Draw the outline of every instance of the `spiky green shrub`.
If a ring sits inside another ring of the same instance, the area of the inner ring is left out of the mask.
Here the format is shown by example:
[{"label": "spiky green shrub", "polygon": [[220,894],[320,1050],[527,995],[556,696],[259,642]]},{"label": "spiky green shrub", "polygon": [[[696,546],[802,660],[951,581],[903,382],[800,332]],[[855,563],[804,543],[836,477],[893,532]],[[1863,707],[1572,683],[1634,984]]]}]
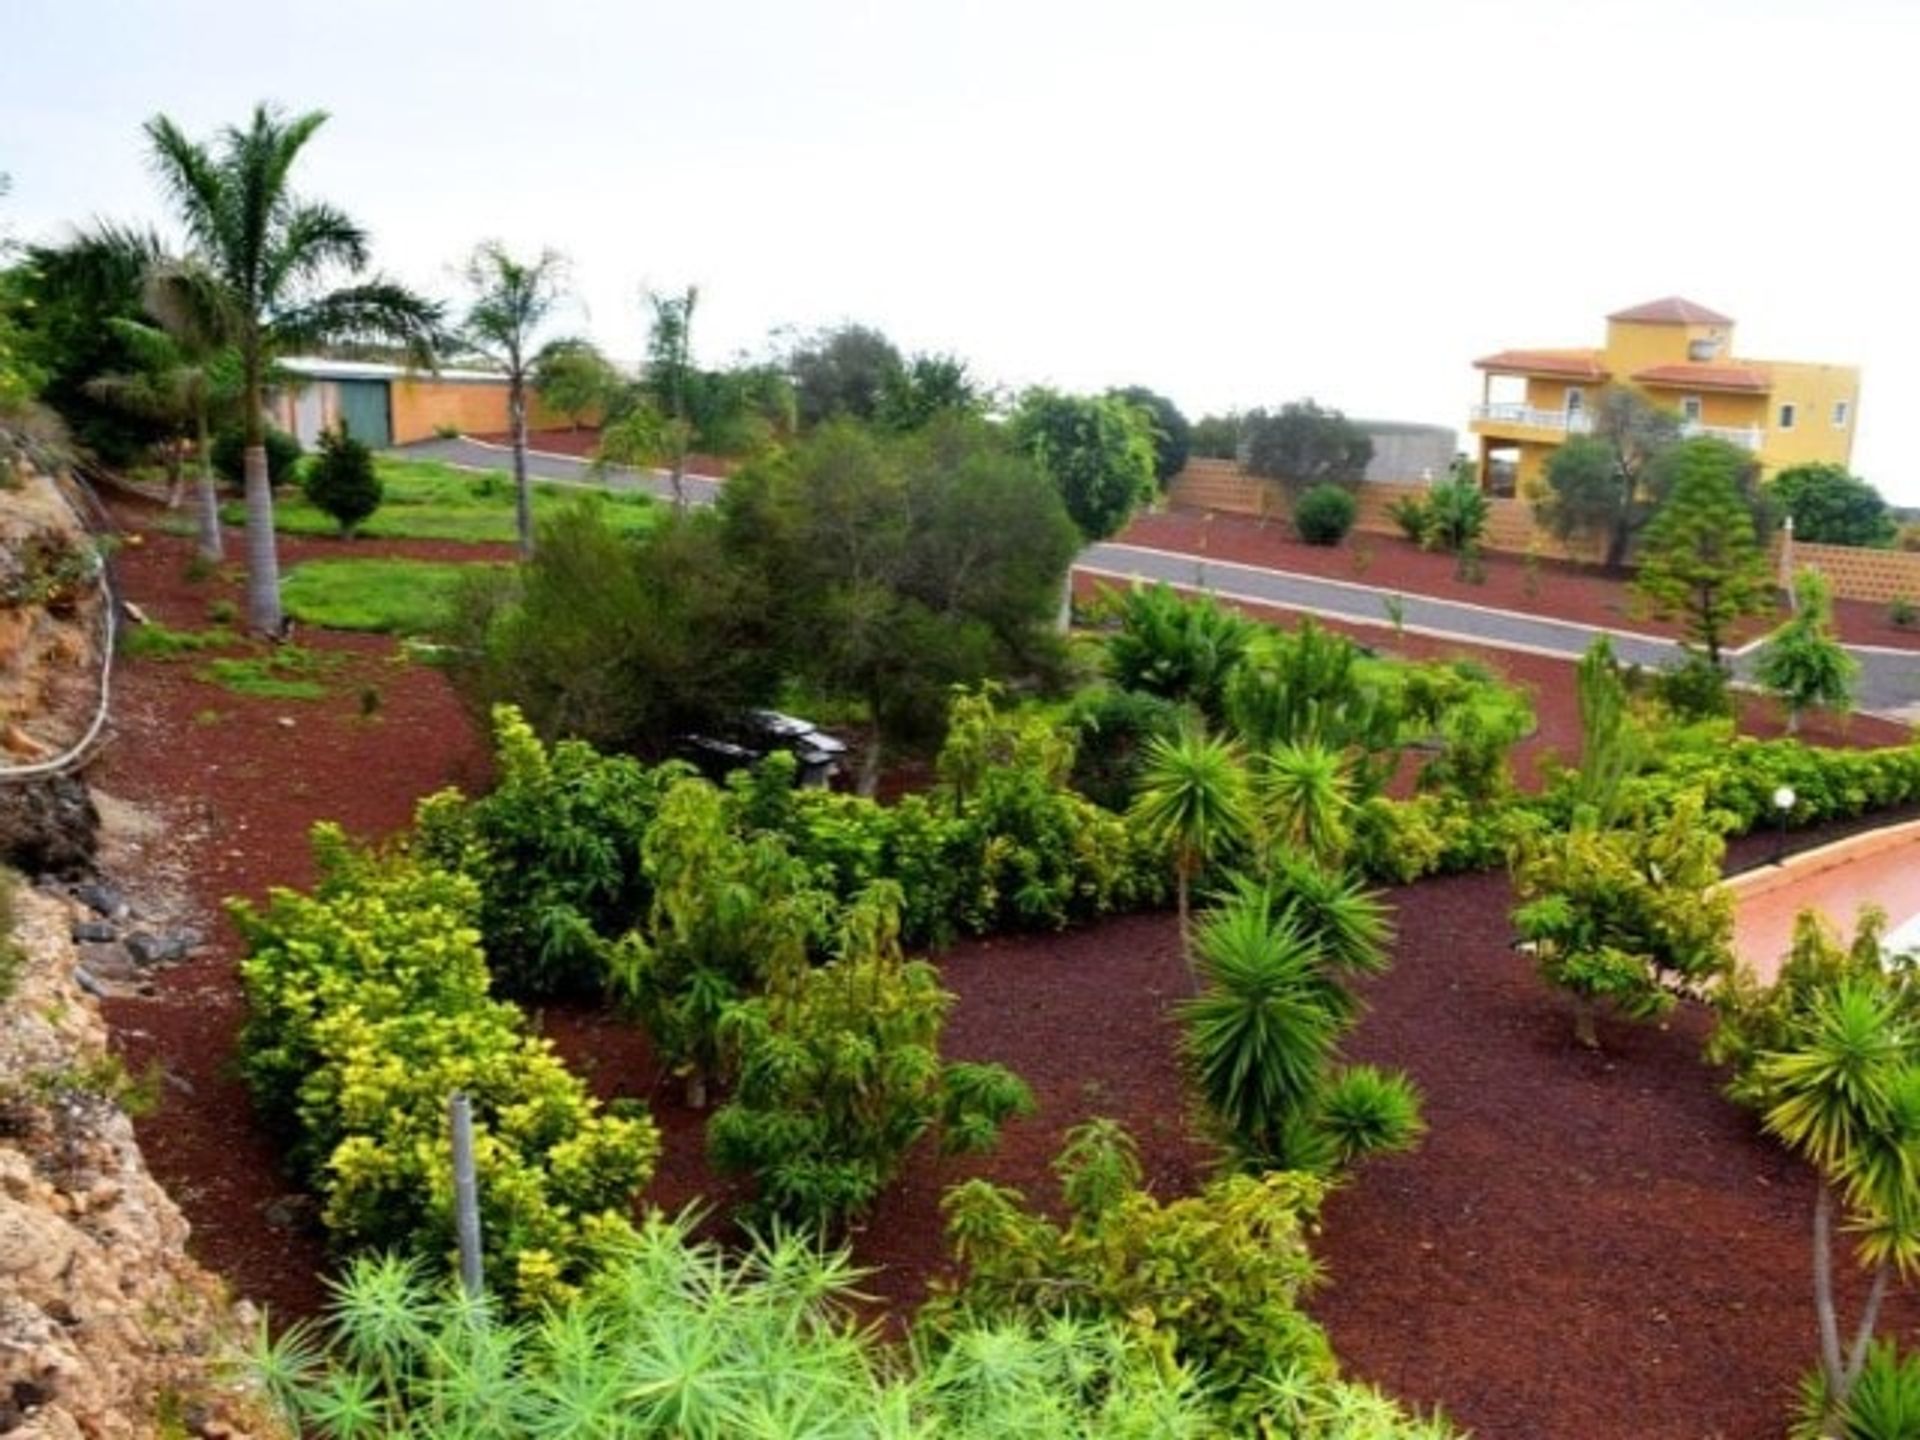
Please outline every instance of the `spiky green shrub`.
[{"label": "spiky green shrub", "polygon": [[1308,1245],[1327,1186],[1304,1174],[1234,1175],[1214,1182],[1199,1194],[1162,1203],[1140,1189],[1140,1168],[1131,1138],[1111,1122],[1096,1120],[1073,1131],[1055,1164],[1066,1212],[1058,1222],[1034,1211],[1023,1194],[976,1179],[951,1189],[943,1202],[950,1242],[964,1270],[959,1282],[939,1293],[922,1318],[935,1337],[990,1323],[1050,1328],[1066,1319],[1115,1325],[1203,1384],[1218,1433],[1229,1435],[1376,1436],[1381,1440],[1438,1440],[1452,1433],[1442,1420],[1415,1421],[1377,1394],[1341,1381],[1327,1337],[1300,1306],[1322,1277]]},{"label": "spiky green shrub", "polygon": [[1261,756],[1253,776],[1263,836],[1268,852],[1299,852],[1331,868],[1342,864],[1349,844],[1353,802],[1345,758],[1337,751],[1323,744],[1282,742]]},{"label": "spiky green shrub", "polygon": [[1247,778],[1236,746],[1188,729],[1170,739],[1158,739],[1151,744],[1131,812],[1134,822],[1172,857],[1180,937],[1190,968],[1192,963],[1190,911],[1192,885],[1205,867],[1217,857],[1246,844],[1253,834],[1253,816],[1248,797]]},{"label": "spiky green shrub", "polygon": [[1424,546],[1461,555],[1477,548],[1490,518],[1490,501],[1472,477],[1445,479],[1429,489],[1419,540]]},{"label": "spiky green shrub", "polygon": [[1218,1138],[1237,1162],[1251,1169],[1286,1168],[1331,1172],[1375,1150],[1403,1150],[1415,1143],[1423,1130],[1417,1094],[1405,1077],[1336,1065],[1339,1043],[1358,1017],[1359,1003],[1345,984],[1351,977],[1385,970],[1390,932],[1382,906],[1356,882],[1302,858],[1283,862],[1263,879],[1240,878],[1200,925],[1196,946],[1202,991],[1180,1007],[1183,1057]]},{"label": "spiky green shrub", "polygon": [[424,858],[474,879],[481,898],[478,918],[489,964],[502,992],[528,999],[594,993],[606,984],[605,947],[643,917],[651,894],[639,850],[666,788],[690,771],[680,766],[646,767],[628,757],[602,754],[579,740],[545,746],[516,708],[501,705],[492,712],[496,784],[485,796],[470,800],[455,789],[442,791],[421,802],[415,816],[416,845]]},{"label": "spiky green shrub", "polygon": [[358,526],[377,511],[385,496],[370,449],[350,436],[343,425],[321,434],[318,453],[302,474],[302,488],[308,500],[336,522],[342,536],[351,536]]},{"label": "spiky green shrub", "polygon": [[240,1038],[241,1067],[269,1124],[289,1136],[295,1173],[317,1193],[330,1237],[343,1248],[395,1247],[443,1264],[452,1249],[452,1181],[446,1104],[456,1090],[473,1101],[483,1226],[491,1281],[503,1291],[529,1303],[562,1294],[627,1227],[625,1215],[653,1169],[659,1139],[645,1116],[609,1116],[510,1005],[493,999],[474,921],[479,901],[473,883],[404,855],[355,852],[337,827],[320,825],[313,834],[321,878],[312,895],[275,889],[264,911],[240,901],[230,907],[248,949],[240,972],[250,1011]]},{"label": "spiky green shrub", "polygon": [[[1208,1440],[1219,1434],[1214,1408],[1200,1378],[1118,1323],[1061,1317],[1036,1324],[1013,1318],[954,1325],[931,1343],[895,1349],[854,1319],[858,1272],[841,1252],[823,1251],[791,1235],[762,1242],[737,1255],[691,1237],[692,1221],[654,1217],[576,1297],[521,1324],[463,1298],[404,1260],[360,1260],[338,1281],[326,1328],[302,1324],[255,1342],[249,1368],[289,1431],[322,1440],[414,1435],[443,1440],[544,1440],[561,1435],[614,1440],[734,1440],[738,1437],[939,1435],[957,1440]],[[1298,1430],[1304,1437],[1351,1432]]]},{"label": "spiky green shrub", "polygon": [[773,974],[765,994],[729,1008],[720,1025],[738,1080],[734,1094],[708,1124],[709,1149],[721,1171],[751,1175],[757,1186],[756,1215],[827,1229],[867,1210],[920,1140],[936,1133],[943,1150],[953,1154],[990,1148],[1008,1117],[1032,1111],[1032,1097],[1018,1078],[999,1065],[943,1063],[938,1042],[954,997],[941,989],[933,966],[904,960],[899,943],[899,892],[890,882],[880,882],[842,914],[837,957],[823,967],[792,966]]},{"label": "spiky green shrub", "polygon": [[1117,601],[1119,628],[1108,640],[1107,659],[1110,674],[1120,687],[1195,705],[1212,721],[1221,719],[1225,682],[1261,628],[1208,596],[1185,596],[1159,581],[1151,586],[1133,585]]}]

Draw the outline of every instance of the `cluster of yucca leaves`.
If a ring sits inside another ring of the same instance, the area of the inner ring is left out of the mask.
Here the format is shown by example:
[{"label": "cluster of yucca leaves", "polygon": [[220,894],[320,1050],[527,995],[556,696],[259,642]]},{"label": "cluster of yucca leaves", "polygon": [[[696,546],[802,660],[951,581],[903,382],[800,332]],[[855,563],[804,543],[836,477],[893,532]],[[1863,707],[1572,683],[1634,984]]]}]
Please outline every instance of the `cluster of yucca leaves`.
[{"label": "cluster of yucca leaves", "polygon": [[335,826],[314,831],[321,880],[312,896],[276,890],[264,911],[239,902],[233,910],[249,950],[240,972],[251,1010],[240,1040],[241,1066],[268,1121],[293,1138],[292,1162],[322,1202],[322,1217],[333,1240],[347,1247],[395,1247],[438,1260],[448,1257],[453,1233],[448,1096],[463,1090],[473,1103],[483,1226],[491,1277],[502,1292],[528,1303],[560,1295],[591,1266],[599,1250],[625,1232],[632,1200],[652,1173],[659,1139],[645,1116],[608,1115],[542,1041],[529,1035],[517,1009],[492,998],[473,920],[479,901],[472,882],[401,854],[355,852]]},{"label": "cluster of yucca leaves", "polygon": [[750,1437],[973,1437],[988,1440],[1209,1436],[1220,1434],[1199,1378],[1111,1325],[1063,1316],[1038,1325],[1009,1320],[955,1326],[939,1343],[896,1352],[855,1321],[849,1309],[859,1277],[845,1257],[789,1236],[767,1240],[738,1257],[690,1238],[688,1219],[647,1222],[574,1301],[520,1321],[432,1282],[419,1265],[400,1259],[362,1259],[338,1282],[331,1344],[305,1326],[256,1346],[253,1370],[276,1409],[299,1434],[338,1440],[408,1437],[437,1440],[586,1440],[746,1440]]}]

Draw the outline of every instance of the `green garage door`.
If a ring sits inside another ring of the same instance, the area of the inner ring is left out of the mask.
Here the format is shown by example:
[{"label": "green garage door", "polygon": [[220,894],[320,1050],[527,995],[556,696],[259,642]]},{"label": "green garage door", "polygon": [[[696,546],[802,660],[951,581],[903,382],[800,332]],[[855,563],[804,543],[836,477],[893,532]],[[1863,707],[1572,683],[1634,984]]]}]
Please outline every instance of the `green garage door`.
[{"label": "green garage door", "polygon": [[350,436],[373,450],[387,449],[392,442],[389,403],[389,387],[386,381],[341,380],[337,382],[340,417]]}]

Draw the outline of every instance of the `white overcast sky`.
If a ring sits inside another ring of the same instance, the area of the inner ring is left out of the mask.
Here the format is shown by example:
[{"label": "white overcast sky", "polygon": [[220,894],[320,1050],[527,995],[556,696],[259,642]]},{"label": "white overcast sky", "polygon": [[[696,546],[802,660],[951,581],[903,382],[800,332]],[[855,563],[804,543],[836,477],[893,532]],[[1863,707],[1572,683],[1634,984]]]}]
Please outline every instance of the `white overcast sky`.
[{"label": "white overcast sky", "polygon": [[255,99],[332,112],[301,173],[302,189],[340,204],[372,230],[383,268],[452,297],[452,266],[481,237],[567,252],[581,304],[568,321],[623,357],[641,350],[641,287],[701,286],[696,346],[710,361],[764,348],[769,329],[855,319],[881,326],[904,348],[956,351],[989,380],[1086,389],[1140,382],[1170,393],[1190,414],[1312,395],[1356,415],[1440,422],[1462,429],[1479,386],[1471,358],[1509,345],[1597,344],[1606,311],[1675,292],[1735,315],[1745,355],[1858,363],[1865,369],[1855,467],[1904,503],[1920,503],[1920,429],[1904,421],[1920,388],[1914,141],[1920,134],[1920,2],[1907,0],[1678,0],[1251,3],[749,0],[242,4],[195,0],[6,0],[0,11],[0,168],[14,177],[0,220],[18,239],[46,236],[83,217],[159,218],[138,125],[163,110],[196,134],[242,118]]}]

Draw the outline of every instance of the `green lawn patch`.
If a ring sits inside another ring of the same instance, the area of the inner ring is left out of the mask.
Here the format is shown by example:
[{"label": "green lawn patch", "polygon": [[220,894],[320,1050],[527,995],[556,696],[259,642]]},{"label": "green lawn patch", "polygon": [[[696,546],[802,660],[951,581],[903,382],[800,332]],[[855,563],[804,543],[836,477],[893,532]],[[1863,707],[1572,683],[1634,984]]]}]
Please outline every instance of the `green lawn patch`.
[{"label": "green lawn patch", "polygon": [[244,697],[296,700],[324,699],[328,688],[318,676],[337,665],[339,659],[297,646],[287,645],[261,655],[213,659],[199,674],[200,678]]},{"label": "green lawn patch", "polygon": [[344,558],[308,561],[294,568],[283,580],[282,599],[286,611],[301,623],[327,628],[411,636],[430,634],[441,627],[463,576],[476,567],[453,562],[428,562],[397,558]]},{"label": "green lawn patch", "polygon": [[128,658],[165,660],[174,659],[232,645],[237,638],[233,631],[222,626],[203,630],[177,630],[157,622],[144,624],[123,626],[120,631],[120,650]]},{"label": "green lawn patch", "polygon": [[[449,540],[468,543],[511,543],[517,538],[512,480],[505,471],[473,472],[434,461],[408,460],[379,456],[375,465],[385,490],[381,508],[357,530],[360,535],[376,538]],[[605,505],[609,522],[621,533],[638,533],[652,527],[662,511],[660,503],[648,495],[600,493],[577,486],[536,483],[532,500],[536,522],[589,495]],[[276,528],[284,534],[336,535],[338,525],[293,488],[277,497]],[[223,518],[232,525],[244,524],[244,506],[236,500],[223,506]]]}]

